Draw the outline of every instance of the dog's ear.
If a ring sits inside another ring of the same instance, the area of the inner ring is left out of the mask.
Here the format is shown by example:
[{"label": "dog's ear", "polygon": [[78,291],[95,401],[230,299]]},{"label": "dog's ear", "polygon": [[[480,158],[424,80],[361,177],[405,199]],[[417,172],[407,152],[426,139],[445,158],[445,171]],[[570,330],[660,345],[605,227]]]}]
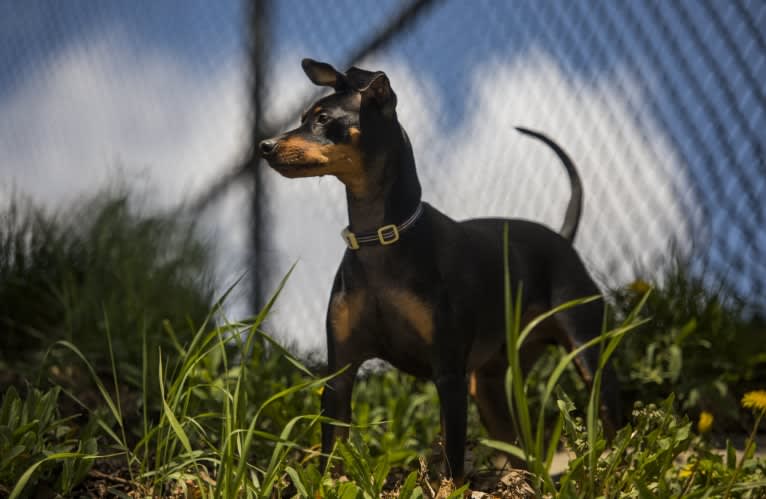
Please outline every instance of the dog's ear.
[{"label": "dog's ear", "polygon": [[373,102],[379,106],[383,111],[392,111],[396,108],[397,99],[396,95],[390,86],[390,82],[386,74],[381,71],[372,72],[353,67],[347,71],[346,76],[350,87],[354,90],[358,91],[362,96],[363,102]]},{"label": "dog's ear", "polygon": [[302,59],[302,68],[310,80],[315,84],[321,86],[327,86],[332,87],[337,90],[341,90],[348,87],[346,76],[341,73],[329,64],[320,62],[308,58]]}]

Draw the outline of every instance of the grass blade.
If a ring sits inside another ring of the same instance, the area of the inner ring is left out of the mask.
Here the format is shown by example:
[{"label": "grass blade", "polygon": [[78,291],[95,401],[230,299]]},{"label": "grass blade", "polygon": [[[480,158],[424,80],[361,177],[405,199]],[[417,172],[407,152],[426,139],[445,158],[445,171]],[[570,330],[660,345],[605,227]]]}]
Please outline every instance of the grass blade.
[{"label": "grass blade", "polygon": [[47,462],[56,460],[69,459],[73,459],[77,458],[82,459],[95,459],[100,456],[90,455],[74,452],[62,452],[49,455],[30,466],[20,477],[7,499],[14,499],[18,498],[34,473],[40,466]]}]

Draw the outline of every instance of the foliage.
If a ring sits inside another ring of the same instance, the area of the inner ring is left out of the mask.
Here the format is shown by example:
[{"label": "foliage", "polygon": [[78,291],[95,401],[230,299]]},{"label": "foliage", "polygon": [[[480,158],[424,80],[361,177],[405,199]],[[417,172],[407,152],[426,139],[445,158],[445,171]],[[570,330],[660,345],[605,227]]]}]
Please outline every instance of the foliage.
[{"label": "foliage", "polygon": [[[324,473],[319,468],[320,393],[333,372],[324,377],[266,335],[264,324],[276,295],[257,316],[242,322],[226,322],[210,299],[207,248],[178,213],[143,215],[133,210],[128,196],[106,196],[85,204],[74,215],[53,217],[18,202],[0,216],[0,365],[35,359],[42,381],[22,398],[14,388],[5,389],[0,408],[0,493],[20,498],[44,494],[83,495],[83,479],[104,475],[104,462],[119,462],[121,483],[134,495],[174,497],[460,497],[467,489],[453,486],[426,464],[439,432],[439,402],[434,386],[392,370],[370,372],[357,382],[350,439],[338,444]],[[608,443],[597,422],[599,368],[592,393],[573,393],[583,386],[571,373],[572,354],[556,351],[529,373],[521,371],[518,350],[535,324],[519,329],[519,302],[507,301],[509,371],[506,388],[520,438],[515,444],[485,441],[526,461],[535,492],[553,497],[762,496],[766,493],[766,463],[755,454],[755,435],[764,413],[764,392],[750,392],[742,403],[756,414],[742,457],[737,457],[731,444],[723,453],[711,447],[708,431],[719,427],[722,415],[715,401],[727,400],[734,415],[740,390],[763,386],[764,346],[743,341],[758,323],[746,319],[740,303],[714,293],[684,272],[669,275],[652,294],[642,285],[616,292],[616,326],[581,348],[602,346],[601,367],[614,353],[628,395],[645,397],[648,403],[676,390],[679,398],[634,406],[631,422]],[[549,467],[561,436],[574,459],[555,481]],[[79,383],[40,389],[49,375],[77,373]],[[89,417],[62,417],[62,401],[80,406]],[[684,413],[706,408],[698,436]],[[481,436],[475,406],[470,408],[469,439]],[[586,302],[587,298],[562,305],[537,319]],[[87,380],[98,400],[83,397],[82,380]],[[56,360],[61,369],[48,369],[48,360]]]},{"label": "foliage", "polygon": [[[258,331],[269,308],[249,322],[198,329],[190,344],[175,355],[163,355],[161,386],[163,412],[157,416],[146,412],[143,438],[131,448],[124,439],[120,403],[100,380],[98,385],[111,414],[101,417],[102,452],[119,452],[131,471],[135,490],[144,495],[222,497],[326,497],[330,498],[433,497],[434,492],[422,463],[412,470],[413,459],[403,460],[410,465],[397,473],[393,462],[416,451],[418,438],[392,421],[367,427],[370,431],[353,431],[351,439],[338,445],[334,453],[341,476],[319,472],[316,452],[304,444],[323,418],[294,405],[305,399],[316,399],[327,378],[313,377],[304,365]],[[573,459],[557,483],[545,477],[549,464],[546,453],[554,447],[531,446],[516,453],[526,456],[531,466],[541,462],[543,480],[532,483],[553,497],[636,497],[725,495],[728,487],[732,496],[757,497],[766,491],[766,462],[754,456],[754,447],[749,446],[741,460],[735,459],[731,445],[726,456],[712,451],[704,437],[692,435],[690,421],[675,415],[672,398],[659,405],[635,406],[632,423],[619,431],[613,442],[607,444],[592,418],[586,423],[576,415],[574,403],[559,389],[556,398],[560,412],[561,430]],[[56,387],[45,395],[35,390],[23,403],[13,389],[7,390],[0,413],[3,457],[3,484],[8,488],[16,482],[15,496],[68,474],[70,479],[59,478],[55,491],[71,490],[92,465],[88,455],[95,454],[95,441],[60,429],[70,424],[55,417],[55,404],[59,391]],[[419,428],[432,420],[439,409],[428,411],[434,395],[430,388],[410,394],[408,381],[391,372],[367,378],[355,403],[363,412],[374,412],[364,406],[379,397],[390,401],[392,414],[404,414],[404,419]],[[252,399],[244,387],[273,373],[283,377],[288,368],[296,374],[293,385],[282,385],[263,399]],[[236,360],[245,358],[253,351],[265,361],[239,365]],[[752,395],[745,401],[762,416],[758,398]],[[9,450],[20,443],[35,451],[21,453]],[[293,398],[290,402],[267,418],[268,409]],[[460,497],[461,489],[451,489],[451,497]],[[273,358],[282,358],[287,364],[275,363]],[[388,418],[390,411],[381,411],[380,416]],[[77,348],[62,342],[60,348]],[[419,404],[410,404],[413,398],[422,400]],[[686,455],[687,465],[678,463]],[[401,390],[393,388],[402,380]],[[92,365],[86,369],[95,376]]]},{"label": "foliage", "polygon": [[[509,368],[506,379],[506,394],[519,440],[519,446],[490,440],[485,443],[524,460],[532,475],[532,483],[537,493],[558,497],[687,497],[720,495],[728,497],[735,492],[751,498],[766,492],[765,461],[754,459],[755,436],[762,417],[766,412],[766,391],[752,391],[743,398],[742,405],[756,411],[757,417],[741,460],[737,463],[730,445],[725,466],[719,455],[709,450],[703,436],[694,437],[688,418],[676,416],[672,395],[659,406],[637,402],[633,414],[633,422],[619,430],[612,441],[607,441],[598,423],[599,391],[601,376],[607,362],[627,333],[647,323],[647,319],[641,319],[641,311],[650,298],[650,289],[643,289],[643,296],[633,302],[633,308],[624,316],[622,324],[563,357],[550,372],[535,420],[527,395],[530,378],[522,371],[519,353],[525,339],[537,323],[562,310],[587,303],[589,298],[572,301],[537,317],[520,331],[521,290],[515,294],[516,302],[511,302],[510,277],[506,267],[505,274],[506,317]],[[592,347],[598,343],[603,343],[585,415],[586,421],[574,416],[575,404],[559,387],[556,395],[559,417],[552,433],[550,446],[544,446],[545,407],[566,367],[578,350]],[[551,459],[561,433],[572,456],[567,468],[556,483],[550,473]],[[716,469],[715,479],[694,479],[694,471]],[[690,474],[684,474],[678,464],[684,457],[688,457]],[[712,425],[712,416],[708,415],[707,425]]]},{"label": "foliage", "polygon": [[[376,414],[369,427],[373,432],[353,431],[354,441],[338,446],[337,455],[353,482],[333,480],[329,474],[320,475],[317,469],[317,453],[310,445],[318,440],[318,397],[328,378],[317,378],[298,360],[263,333],[260,329],[273,302],[273,298],[260,314],[248,322],[199,327],[189,343],[161,356],[157,391],[161,396],[160,402],[152,402],[150,384],[146,337],[143,346],[143,423],[137,443],[131,445],[121,403],[119,367],[111,355],[112,386],[100,378],[95,368],[74,344],[61,340],[52,348],[69,350],[83,365],[97,387],[107,411],[94,410],[102,435],[102,451],[121,456],[136,488],[145,494],[173,495],[179,488],[212,497],[268,497],[287,487],[320,491],[327,497],[378,497],[388,480],[392,464],[410,462],[428,444],[413,434],[413,428],[435,433],[433,405],[425,405],[435,397],[432,390],[412,398],[413,381],[400,382],[399,375],[389,374],[363,381],[367,391],[375,392],[374,400],[391,399],[390,411],[369,410],[369,401],[359,400],[355,403],[365,415]],[[41,480],[41,463],[15,462],[20,472],[26,467],[26,478],[16,485],[13,494],[34,490],[33,484]],[[413,498],[422,492],[415,475],[404,481],[400,488]],[[393,430],[377,420],[382,417],[391,422],[403,414],[412,427],[400,426]],[[60,466],[72,466],[75,456],[57,453],[53,460]],[[107,350],[112,350],[111,333],[106,329]],[[150,410],[154,405],[162,408],[158,414]]]},{"label": "foliage", "polygon": [[676,261],[653,286],[642,280],[637,280],[630,286],[613,292],[618,321],[626,315],[649,288],[654,287],[641,313],[643,317],[651,317],[651,321],[627,337],[615,357],[615,365],[623,387],[625,399],[656,402],[674,394],[679,408],[690,415],[705,410],[715,415],[720,429],[729,428],[737,421],[739,429],[744,426],[738,410],[737,398],[748,388],[766,385],[766,343],[758,338],[766,331],[766,323],[749,313],[743,301],[728,289],[715,289],[701,276],[697,276],[682,262]]},{"label": "foliage", "polygon": [[[731,494],[744,497],[761,497],[766,491],[766,460],[754,458],[754,448],[748,451],[737,461],[733,446],[729,443],[725,454],[712,449],[705,436],[695,436],[691,430],[691,424],[687,418],[676,416],[673,398],[669,397],[659,405],[636,403],[632,415],[632,423],[621,429],[610,444],[599,438],[594,447],[588,442],[586,429],[581,419],[571,417],[574,406],[563,393],[559,403],[565,419],[564,432],[567,447],[574,456],[560,480],[559,497],[727,497]],[[594,465],[588,457],[595,452],[599,456]]]},{"label": "foliage", "polygon": [[[439,433],[438,395],[433,384],[416,380],[395,370],[389,370],[370,374],[356,384],[353,408],[354,421],[359,433],[364,434],[365,445],[373,456],[384,456],[391,464],[405,466],[409,465],[429,450]],[[357,433],[352,428],[352,434]]]},{"label": "foliage", "polygon": [[[84,479],[92,464],[91,458],[96,452],[96,439],[93,435],[94,425],[87,425],[83,428],[78,428],[73,417],[61,418],[57,405],[61,388],[56,387],[44,392],[34,388],[29,389],[26,397],[22,398],[12,386],[3,395],[0,406],[0,484],[9,491],[12,486],[21,481],[28,469],[35,468],[35,475],[26,479],[33,485],[40,482],[59,494],[67,494],[77,484]],[[71,455],[71,458],[61,461],[50,460],[50,455]]]},{"label": "foliage", "polygon": [[[672,397],[658,407],[653,404],[645,407],[638,403],[633,413],[633,425],[627,425],[618,432],[607,453],[604,439],[595,440],[595,445],[587,440],[587,433],[581,420],[572,419],[571,412],[574,407],[563,394],[559,403],[565,419],[564,432],[568,448],[575,454],[560,482],[560,493],[566,497],[590,497],[603,494],[608,497],[622,494],[657,497],[678,496],[681,492],[682,484],[670,476],[676,467],[675,460],[684,452],[688,450],[692,440],[691,425],[686,419],[676,417],[672,410]],[[594,454],[598,455],[596,461],[588,458]]]},{"label": "foliage", "polygon": [[[186,334],[186,322],[201,323],[212,303],[209,275],[210,261],[208,247],[200,241],[192,223],[185,220],[180,211],[151,214],[141,213],[135,208],[136,200],[124,192],[108,192],[96,196],[56,215],[49,214],[26,201],[16,198],[0,214],[0,362],[22,369],[28,364],[35,365],[48,345],[57,340],[76,341],[78,347],[96,366],[109,366],[104,347],[106,320],[110,322],[115,355],[127,380],[139,385],[141,358],[141,333],[146,330],[154,355],[157,345],[170,346],[171,340],[163,331],[166,323]],[[188,336],[177,339],[184,343]]]}]

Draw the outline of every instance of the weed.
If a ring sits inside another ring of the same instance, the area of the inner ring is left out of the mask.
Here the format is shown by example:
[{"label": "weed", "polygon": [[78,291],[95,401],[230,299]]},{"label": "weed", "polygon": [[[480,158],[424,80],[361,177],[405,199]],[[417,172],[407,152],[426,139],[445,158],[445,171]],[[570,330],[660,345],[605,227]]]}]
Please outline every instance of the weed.
[{"label": "weed", "polygon": [[18,495],[27,484],[34,486],[39,483],[60,494],[68,494],[86,475],[93,463],[97,448],[93,424],[78,429],[73,417],[61,418],[57,406],[60,388],[54,387],[44,392],[34,388],[29,389],[26,397],[22,398],[12,386],[4,393],[0,407],[0,471],[0,484],[8,489],[15,485],[10,497]]},{"label": "weed", "polygon": [[[626,400],[659,401],[674,393],[680,411],[695,415],[705,410],[715,416],[719,430],[746,428],[737,401],[745,389],[766,385],[766,342],[756,340],[766,328],[762,320],[748,312],[745,302],[729,289],[715,289],[701,276],[692,272],[688,265],[677,259],[662,274],[662,278],[657,282],[641,313],[653,319],[627,338],[615,357],[615,364]],[[617,320],[624,318],[651,285],[640,279],[629,286],[613,291]]]},{"label": "weed", "polygon": [[[72,219],[52,217],[18,203],[0,217],[0,354],[7,365],[33,359],[44,375],[77,373],[77,382],[42,390],[31,387],[23,398],[14,387],[5,390],[0,407],[0,493],[16,497],[44,494],[80,495],[86,477],[104,477],[104,461],[120,463],[122,493],[109,485],[109,493],[172,497],[448,497],[459,497],[467,491],[444,480],[434,491],[425,458],[439,430],[438,398],[432,385],[391,370],[360,379],[353,399],[355,420],[348,441],[340,442],[329,460],[345,473],[338,477],[318,470],[320,410],[319,395],[329,377],[320,377],[266,334],[263,324],[280,290],[256,317],[238,323],[221,320],[222,299],[212,306],[205,280],[206,252],[183,223],[134,213],[125,197],[103,198]],[[755,453],[755,436],[763,416],[764,394],[753,392],[743,402],[756,416],[743,452],[739,458],[730,442],[723,454],[711,447],[708,433],[722,424],[714,400],[735,400],[735,392],[759,384],[764,350],[758,344],[737,344],[751,323],[739,318],[740,308],[682,277],[651,294],[637,288],[617,297],[619,325],[580,348],[603,349],[592,392],[580,397],[561,387],[571,371],[572,352],[548,358],[531,374],[521,371],[518,350],[539,320],[597,297],[580,299],[551,310],[521,330],[519,320],[521,288],[512,296],[506,269],[506,309],[509,367],[506,388],[520,441],[486,443],[525,459],[536,494],[554,497],[727,497],[763,497],[766,492],[766,462]],[[620,362],[622,378],[650,400],[675,389],[679,397],[635,406],[629,424],[607,443],[597,422],[598,387],[603,366],[613,353]],[[573,459],[558,478],[550,474],[551,459],[562,437]],[[696,436],[687,417],[677,415],[678,408],[704,408]],[[90,420],[61,415],[61,399],[87,410]],[[83,396],[82,380],[87,380],[99,401]],[[57,370],[46,367],[51,358],[58,362]],[[468,416],[478,427],[475,407]]]},{"label": "weed", "polygon": [[[79,349],[97,366],[110,366],[110,359],[105,355],[104,342],[106,331],[105,316],[111,321],[113,352],[126,380],[134,386],[140,386],[140,372],[134,368],[141,365],[142,357],[140,334],[144,330],[151,345],[150,356],[156,356],[156,345],[171,347],[171,339],[165,333],[163,324],[170,324],[185,335],[177,341],[186,342],[187,321],[201,323],[212,303],[209,249],[199,239],[193,224],[186,221],[180,211],[165,213],[143,214],[135,208],[128,193],[117,191],[98,195],[59,215],[52,215],[17,197],[0,215],[0,362],[22,370],[29,365],[38,366],[41,353],[55,340],[76,341]],[[71,359],[60,359],[60,365],[70,364]],[[157,369],[155,357],[149,369]]]}]

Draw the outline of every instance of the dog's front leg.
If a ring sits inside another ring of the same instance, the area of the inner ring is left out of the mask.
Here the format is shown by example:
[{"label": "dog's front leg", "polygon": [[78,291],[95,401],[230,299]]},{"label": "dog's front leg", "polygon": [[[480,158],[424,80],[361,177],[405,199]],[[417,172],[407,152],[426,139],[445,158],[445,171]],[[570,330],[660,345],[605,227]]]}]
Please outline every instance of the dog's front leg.
[{"label": "dog's front leg", "polygon": [[[437,330],[432,352],[433,358],[433,377],[440,400],[442,431],[447,461],[447,473],[452,477],[456,484],[461,484],[464,472],[464,460],[466,433],[467,405],[467,384],[464,349],[456,330],[448,327],[445,323],[445,318],[454,325],[453,318],[448,318],[443,314],[439,314],[435,317]],[[442,312],[451,309],[448,307],[441,307]]]},{"label": "dog's front leg", "polygon": [[[351,401],[356,372],[360,365],[347,363],[348,367],[345,371],[328,383],[322,394],[321,407],[322,415],[347,424],[351,423]],[[328,456],[332,453],[336,439],[345,439],[348,435],[348,427],[340,426],[330,423],[322,423],[322,445],[321,468],[324,472],[326,468]],[[328,372],[332,373],[345,366],[331,361],[328,365]],[[328,356],[329,361],[334,356]]]},{"label": "dog's front leg", "polygon": [[432,374],[440,400],[442,431],[447,461],[447,472],[457,484],[462,484],[464,472],[464,461],[466,436],[468,388],[466,363],[468,358],[467,354],[470,342],[465,333],[469,330],[469,321],[463,320],[460,313],[447,297],[442,297],[434,313],[435,334],[431,352]]},{"label": "dog's front leg", "polygon": [[440,400],[442,427],[445,443],[447,462],[447,470],[457,484],[462,483],[464,468],[464,460],[466,433],[467,403],[467,382],[465,372],[451,371],[436,374],[435,381]]},{"label": "dog's front leg", "polygon": [[[365,346],[364,335],[360,335],[357,326],[364,303],[362,292],[348,294],[338,290],[340,280],[336,278],[326,322],[328,357],[327,374],[332,374],[345,367],[345,370],[336,377],[329,381],[322,394],[321,407],[323,416],[334,419],[346,424],[351,423],[351,404],[353,387],[357,371],[361,364],[370,357]],[[335,425],[331,423],[322,423],[322,446],[321,469],[326,469],[328,455],[332,452],[336,439],[348,437],[348,427]]]}]

